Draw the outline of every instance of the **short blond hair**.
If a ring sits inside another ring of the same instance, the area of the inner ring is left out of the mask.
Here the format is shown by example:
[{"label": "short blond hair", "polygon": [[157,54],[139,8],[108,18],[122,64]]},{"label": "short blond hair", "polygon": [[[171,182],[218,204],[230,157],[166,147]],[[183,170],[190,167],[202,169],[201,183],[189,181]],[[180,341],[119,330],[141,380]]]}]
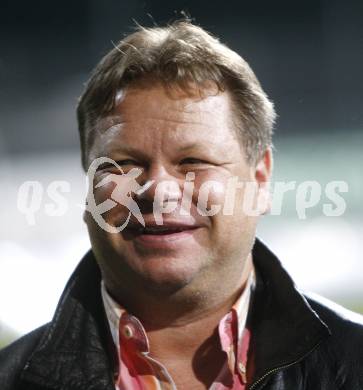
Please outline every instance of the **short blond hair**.
[{"label": "short blond hair", "polygon": [[234,107],[234,124],[244,147],[248,162],[252,164],[258,162],[267,148],[272,145],[272,132],[276,116],[274,108],[249,65],[244,59],[209,33],[188,21],[177,21],[165,27],[154,27],[150,28],[138,27],[137,31],[129,35],[118,43],[100,62],[94,70],[78,103],[77,114],[82,156],[82,166],[86,171],[88,164],[88,154],[94,140],[94,128],[97,120],[111,112],[115,106],[116,94],[122,88],[146,79],[161,83],[168,87],[176,85],[188,91],[191,82],[201,87],[207,82],[214,82],[220,91],[229,91]]}]

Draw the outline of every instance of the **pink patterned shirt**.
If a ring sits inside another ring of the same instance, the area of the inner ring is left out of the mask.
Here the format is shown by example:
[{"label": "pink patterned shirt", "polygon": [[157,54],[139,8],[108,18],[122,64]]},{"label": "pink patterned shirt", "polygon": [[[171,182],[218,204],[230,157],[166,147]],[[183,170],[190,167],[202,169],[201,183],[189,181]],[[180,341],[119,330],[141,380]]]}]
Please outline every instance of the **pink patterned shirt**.
[{"label": "pink patterned shirt", "polygon": [[[101,287],[102,297],[112,336],[118,352],[119,362],[119,373],[115,383],[116,390],[177,390],[176,386],[165,366],[149,355],[149,343],[145,329],[139,320],[124,309],[109,295],[102,280]],[[247,359],[250,337],[250,331],[245,327],[250,300],[251,291],[255,282],[255,274],[251,271],[246,287],[229,312],[219,322],[218,330],[222,350],[226,353],[227,357],[226,363],[216,377],[209,390],[245,390],[247,382],[246,375]]]}]

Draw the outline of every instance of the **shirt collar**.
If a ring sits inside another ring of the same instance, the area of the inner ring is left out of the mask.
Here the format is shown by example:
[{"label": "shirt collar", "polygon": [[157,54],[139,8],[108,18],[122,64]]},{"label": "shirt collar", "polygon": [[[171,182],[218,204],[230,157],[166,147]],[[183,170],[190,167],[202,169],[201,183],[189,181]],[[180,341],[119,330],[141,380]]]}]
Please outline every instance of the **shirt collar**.
[{"label": "shirt collar", "polygon": [[253,267],[252,269],[245,287],[241,294],[233,305],[231,309],[221,320],[218,327],[220,341],[222,350],[227,353],[228,361],[228,366],[231,373],[237,371],[245,384],[246,381],[246,375],[247,357],[250,334],[248,329],[246,329],[247,316],[248,314],[251,298],[251,293],[253,292],[255,285],[255,272]]},{"label": "shirt collar", "polygon": [[[226,353],[228,357],[228,366],[233,373],[237,364],[242,367],[238,371],[243,375],[247,362],[247,353],[242,346],[242,342],[246,325],[247,316],[251,299],[251,292],[253,291],[256,281],[254,268],[252,268],[245,287],[241,294],[233,305],[231,309],[220,321],[218,327],[219,336],[221,347]],[[113,341],[117,349],[120,357],[120,345],[119,341],[120,321],[122,317],[129,317],[129,315],[123,307],[111,297],[106,288],[104,281],[102,279],[101,284],[101,294]],[[133,317],[139,324],[145,337],[145,342],[148,347],[148,341],[144,330],[140,321]]]}]

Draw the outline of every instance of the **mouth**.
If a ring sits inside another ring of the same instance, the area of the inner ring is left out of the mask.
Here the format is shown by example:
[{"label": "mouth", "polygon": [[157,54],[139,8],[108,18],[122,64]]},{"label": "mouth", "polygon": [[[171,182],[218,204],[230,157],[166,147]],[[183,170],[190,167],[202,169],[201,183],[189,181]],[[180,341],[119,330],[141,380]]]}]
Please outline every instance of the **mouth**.
[{"label": "mouth", "polygon": [[158,236],[163,235],[163,236],[176,234],[184,232],[189,230],[193,230],[197,228],[197,226],[164,226],[160,225],[162,226],[148,226],[136,228],[130,228],[138,235],[150,235],[148,236],[156,235]]},{"label": "mouth", "polygon": [[182,242],[187,239],[190,239],[194,234],[200,227],[196,225],[180,225],[172,224],[170,225],[146,225],[145,227],[141,226],[131,226],[127,229],[131,239],[135,241],[135,243],[139,244],[143,246],[156,247],[167,247],[174,246]]}]

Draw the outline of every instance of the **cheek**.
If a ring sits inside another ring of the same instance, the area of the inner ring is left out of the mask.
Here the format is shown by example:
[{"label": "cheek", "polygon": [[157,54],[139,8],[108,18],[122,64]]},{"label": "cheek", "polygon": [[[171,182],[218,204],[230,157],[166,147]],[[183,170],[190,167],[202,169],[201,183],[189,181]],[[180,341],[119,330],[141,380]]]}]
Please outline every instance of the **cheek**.
[{"label": "cheek", "polygon": [[[197,207],[199,214],[207,215],[216,229],[216,234],[222,234],[226,236],[239,236],[252,229],[253,230],[256,223],[256,219],[260,213],[256,208],[256,182],[245,180],[237,176],[223,175],[216,173],[210,173],[196,177],[195,184],[194,203]],[[251,187],[247,192],[246,187]]]},{"label": "cheek", "polygon": [[228,177],[220,174],[214,173],[207,174],[196,176],[195,184],[195,188],[193,200],[197,207],[200,213],[205,214],[206,210],[212,216],[218,209],[218,214],[222,213],[227,193],[225,192],[227,191]]},{"label": "cheek", "polygon": [[[115,183],[111,182],[101,186],[97,188],[94,186],[88,190],[93,192],[88,194],[88,196],[93,196],[96,205],[98,209],[94,210],[95,213],[100,214],[103,219],[109,224],[116,227],[122,224],[127,216],[129,210],[124,206],[118,202],[113,199],[113,194],[116,187]],[[102,204],[110,201],[112,202],[109,210],[105,211],[102,210]],[[99,180],[96,180],[94,184],[96,185]],[[93,217],[90,215],[91,219]]]},{"label": "cheek", "polygon": [[94,185],[91,189],[92,192],[93,190],[93,195],[95,199],[97,205],[107,200],[107,199],[111,199],[111,195],[115,187],[115,184],[111,183],[107,184],[102,186],[103,187],[97,188]]}]

